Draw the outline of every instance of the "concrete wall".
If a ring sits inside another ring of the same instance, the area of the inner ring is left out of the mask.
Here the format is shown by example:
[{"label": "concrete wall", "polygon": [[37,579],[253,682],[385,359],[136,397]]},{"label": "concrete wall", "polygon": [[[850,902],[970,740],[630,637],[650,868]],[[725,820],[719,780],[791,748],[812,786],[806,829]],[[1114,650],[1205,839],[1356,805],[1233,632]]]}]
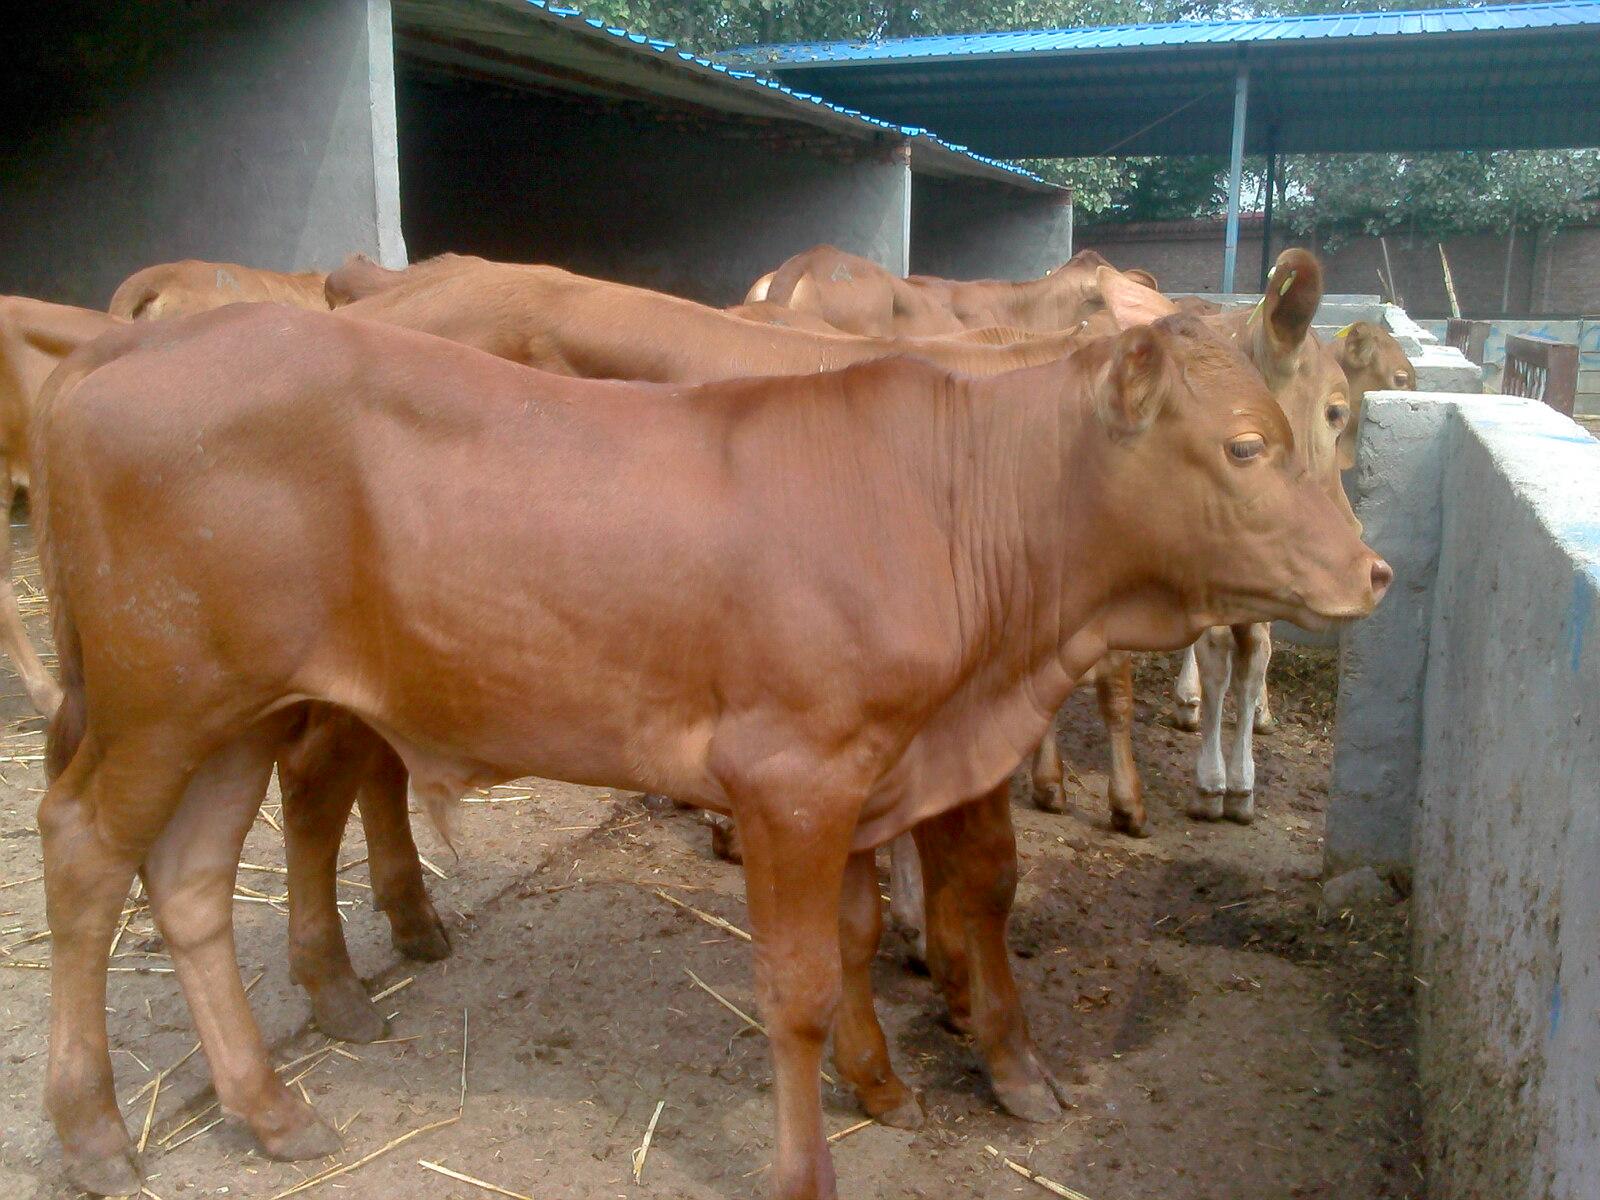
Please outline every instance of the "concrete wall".
[{"label": "concrete wall", "polygon": [[826,241],[902,271],[910,173],[892,145],[868,155],[845,145],[796,146],[773,129],[680,116],[668,121],[644,106],[588,104],[424,74],[401,63],[398,97],[405,231],[413,258],[453,249],[507,260],[548,262],[594,276],[639,284],[719,305],[740,301],[752,282],[798,251]]},{"label": "concrete wall", "polygon": [[1399,583],[1378,613],[1346,634],[1328,847],[1330,865],[1398,860],[1412,864],[1420,1026],[1419,1051],[1432,1196],[1442,1199],[1590,1200],[1600,1151],[1600,687],[1600,444],[1542,404],[1522,400],[1382,394],[1368,399],[1357,506],[1373,545],[1395,561]]},{"label": "concrete wall", "polygon": [[[1566,315],[1600,312],[1600,227],[1576,226],[1552,234],[1520,229],[1513,240],[1502,233],[1449,238],[1444,244],[1461,311],[1471,317]],[[1165,290],[1215,292],[1219,286],[1223,252],[1223,224],[1219,220],[1079,226],[1078,246],[1097,249],[1119,267],[1140,266],[1155,273]],[[1451,312],[1437,246],[1434,240],[1388,237],[1388,268],[1378,238],[1355,238],[1330,247],[1315,237],[1295,238],[1280,227],[1274,231],[1274,250],[1293,243],[1309,246],[1323,257],[1328,291],[1364,293],[1380,290],[1380,273],[1392,273],[1402,303],[1411,313],[1441,316]],[[1246,217],[1241,228],[1238,286],[1243,291],[1259,285],[1261,218]]]},{"label": "concrete wall", "polygon": [[1073,218],[1070,193],[1039,194],[987,182],[917,176],[913,181],[911,271],[957,279],[1028,279],[1043,276],[1072,256]]},{"label": "concrete wall", "polygon": [[0,21],[7,47],[0,148],[0,290],[102,308],[124,276],[151,263],[189,257],[229,260],[284,270],[333,266],[354,249],[399,262],[398,181],[384,121],[392,121],[391,43],[388,0],[285,0],[269,5],[228,0],[150,0],[144,3],[13,5]]}]

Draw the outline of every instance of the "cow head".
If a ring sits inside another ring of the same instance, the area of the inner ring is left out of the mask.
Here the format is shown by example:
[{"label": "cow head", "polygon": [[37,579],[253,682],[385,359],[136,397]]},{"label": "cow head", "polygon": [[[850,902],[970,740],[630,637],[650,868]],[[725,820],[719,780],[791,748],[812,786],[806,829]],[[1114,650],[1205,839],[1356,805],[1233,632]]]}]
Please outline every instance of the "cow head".
[{"label": "cow head", "polygon": [[1352,407],[1351,418],[1339,439],[1338,451],[1341,470],[1353,467],[1363,400],[1368,391],[1385,389],[1408,390],[1416,386],[1416,372],[1397,340],[1385,329],[1371,322],[1357,321],[1335,334],[1333,346],[1337,361],[1346,376]]},{"label": "cow head", "polygon": [[1085,476],[1114,533],[1105,555],[1120,580],[1106,630],[1110,645],[1153,649],[1182,645],[1207,626],[1283,618],[1314,628],[1370,613],[1392,577],[1390,570],[1361,540],[1347,504],[1337,504],[1324,479],[1309,469],[1289,421],[1258,371],[1228,336],[1193,317],[1178,315],[1092,342],[1080,352],[1096,416]]}]

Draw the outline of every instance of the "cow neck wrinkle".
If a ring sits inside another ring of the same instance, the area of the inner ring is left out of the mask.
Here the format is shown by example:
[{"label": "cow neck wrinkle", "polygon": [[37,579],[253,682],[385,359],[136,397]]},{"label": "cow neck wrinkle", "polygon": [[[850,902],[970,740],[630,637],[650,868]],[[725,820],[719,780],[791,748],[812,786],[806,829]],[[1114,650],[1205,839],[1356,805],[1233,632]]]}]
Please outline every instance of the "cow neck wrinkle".
[{"label": "cow neck wrinkle", "polygon": [[[970,672],[999,659],[1011,668],[1020,652],[1030,670],[1057,661],[1094,615],[1102,589],[1099,556],[1093,547],[1094,497],[1086,453],[1101,431],[1083,365],[1074,356],[1043,366],[959,383],[966,400],[945,444],[953,575],[961,627],[962,657]],[[1053,712],[1060,700],[1040,697],[1041,712]]]}]

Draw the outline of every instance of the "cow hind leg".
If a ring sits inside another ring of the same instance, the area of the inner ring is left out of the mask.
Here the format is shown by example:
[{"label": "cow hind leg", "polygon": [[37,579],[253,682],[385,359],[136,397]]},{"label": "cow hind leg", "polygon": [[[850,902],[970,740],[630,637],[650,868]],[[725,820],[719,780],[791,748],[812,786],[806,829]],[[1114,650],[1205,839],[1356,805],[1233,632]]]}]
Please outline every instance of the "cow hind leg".
[{"label": "cow hind leg", "polygon": [[1207,630],[1193,647],[1200,680],[1200,727],[1201,739],[1196,768],[1196,791],[1187,805],[1188,815],[1197,819],[1215,821],[1224,816],[1227,775],[1222,746],[1223,704],[1232,670],[1233,641],[1227,629]]},{"label": "cow hind leg", "polygon": [[1132,734],[1134,711],[1131,654],[1115,652],[1106,658],[1097,674],[1095,684],[1099,708],[1108,736],[1110,751],[1110,765],[1108,789],[1112,829],[1132,837],[1148,837],[1147,816],[1142,796],[1142,785],[1133,753]]},{"label": "cow hind leg", "polygon": [[346,1041],[369,1042],[382,1037],[387,1026],[353,968],[337,907],[337,860],[342,837],[360,783],[371,762],[362,745],[352,745],[353,719],[317,708],[300,733],[278,756],[278,775],[282,794],[289,898],[289,953],[291,977],[308,992],[316,1025],[328,1036]]},{"label": "cow hind leg", "polygon": [[1195,647],[1191,646],[1184,650],[1175,686],[1175,703],[1174,722],[1179,728],[1192,731],[1200,729],[1201,683]]},{"label": "cow hind leg", "polygon": [[20,676],[32,707],[41,715],[50,716],[61,702],[62,691],[42,662],[27,635],[20,612],[12,572],[12,538],[10,525],[15,494],[14,486],[6,476],[0,483],[0,514],[4,519],[0,534],[0,642]]},{"label": "cow hind leg", "polygon": [[957,907],[963,928],[971,1012],[971,1029],[997,1098],[1006,1111],[1027,1121],[1046,1122],[1060,1119],[1066,1094],[1042,1061],[1032,1041],[1009,960],[1004,932],[1015,897],[1018,876],[1015,836],[1010,817],[1008,785],[1002,785],[982,798],[922,823],[916,830],[924,855],[924,868]]},{"label": "cow hind leg", "polygon": [[95,1195],[132,1195],[141,1189],[137,1159],[117,1105],[106,1028],[107,966],[113,933],[145,849],[167,819],[182,789],[182,778],[164,778],[152,764],[161,760],[145,753],[104,754],[90,734],[48,789],[37,814],[43,849],[47,919],[52,935],[49,1054],[44,1095],[46,1109],[62,1144],[65,1171],[73,1186]]},{"label": "cow hind leg", "polygon": [[834,1025],[833,1046],[835,1063],[842,1077],[854,1090],[864,1111],[881,1124],[908,1129],[920,1128],[924,1116],[914,1094],[894,1073],[887,1046],[873,1003],[871,969],[882,934],[882,907],[878,889],[876,853],[869,851],[852,855],[847,863],[841,904],[840,929],[842,964],[842,998]]},{"label": "cow hind leg", "polygon": [[390,921],[393,946],[403,955],[417,961],[440,961],[452,953],[449,935],[428,894],[408,815],[408,773],[402,759],[381,737],[363,727],[363,735],[371,741],[370,768],[358,792],[358,802],[369,853],[369,869],[376,904]]},{"label": "cow hind leg", "polygon": [[1234,627],[1232,631],[1235,647],[1233,681],[1236,717],[1235,734],[1229,754],[1224,812],[1226,819],[1242,824],[1250,824],[1255,818],[1255,767],[1253,751],[1253,734],[1260,701],[1266,687],[1266,677],[1272,649],[1270,625],[1264,623]]},{"label": "cow hind leg", "polygon": [[142,869],[156,921],[168,947],[211,1070],[215,1090],[223,1112],[246,1121],[269,1156],[287,1161],[322,1157],[339,1150],[339,1137],[274,1071],[248,1003],[237,964],[233,929],[232,892],[243,842],[263,798],[273,762],[286,729],[274,721],[247,734],[207,759],[189,782],[175,814],[150,849]]}]

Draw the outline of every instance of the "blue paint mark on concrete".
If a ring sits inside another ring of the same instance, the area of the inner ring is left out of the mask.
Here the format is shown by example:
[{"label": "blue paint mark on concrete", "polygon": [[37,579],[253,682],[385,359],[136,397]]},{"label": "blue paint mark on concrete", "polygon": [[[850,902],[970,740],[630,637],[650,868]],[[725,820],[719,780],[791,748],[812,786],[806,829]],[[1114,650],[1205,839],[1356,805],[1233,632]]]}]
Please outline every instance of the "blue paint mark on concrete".
[{"label": "blue paint mark on concrete", "polygon": [[1587,573],[1579,572],[1574,575],[1572,596],[1569,608],[1568,627],[1570,667],[1575,674],[1580,670],[1583,655],[1584,643],[1592,619],[1595,595],[1593,578]]},{"label": "blue paint mark on concrete", "polygon": [[1553,1038],[1558,1030],[1561,1022],[1563,1003],[1561,984],[1559,977],[1553,981],[1549,1009],[1549,1036]]}]

